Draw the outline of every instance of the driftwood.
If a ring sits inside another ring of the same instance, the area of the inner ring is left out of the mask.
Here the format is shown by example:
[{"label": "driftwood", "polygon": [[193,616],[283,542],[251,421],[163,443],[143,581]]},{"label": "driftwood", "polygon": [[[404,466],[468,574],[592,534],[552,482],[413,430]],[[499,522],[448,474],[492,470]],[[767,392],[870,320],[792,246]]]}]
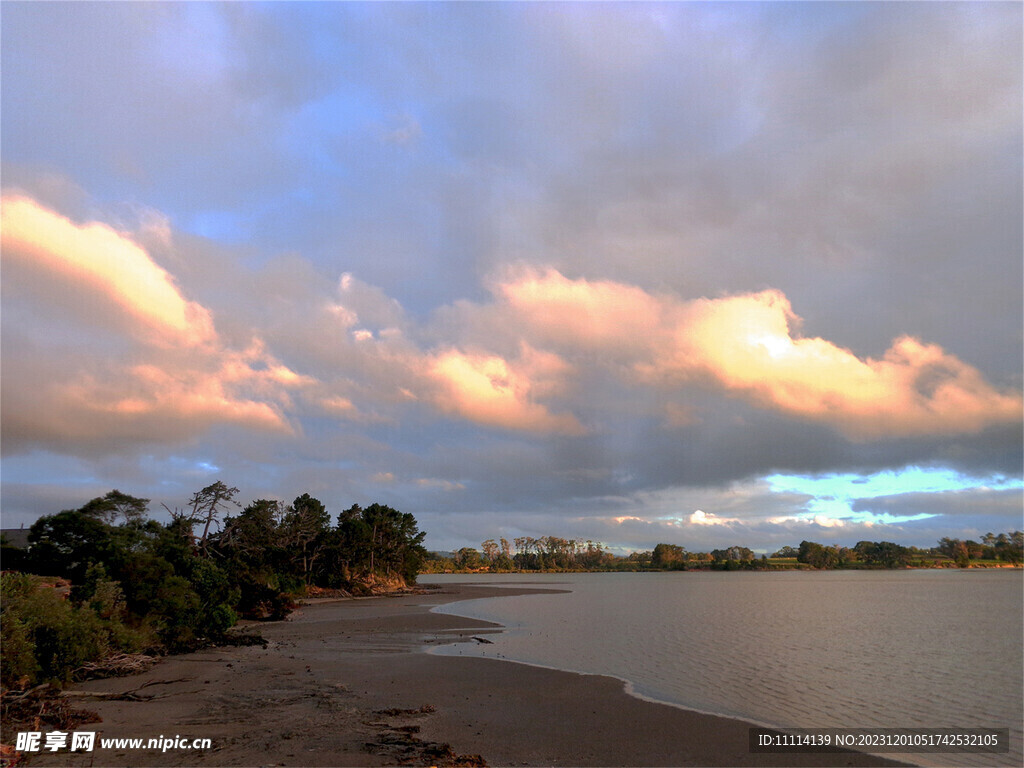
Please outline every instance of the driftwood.
[{"label": "driftwood", "polygon": [[493,641],[488,640],[484,638],[478,636],[474,636],[470,638],[478,643],[485,644],[493,644]]},{"label": "driftwood", "polygon": [[70,702],[58,687],[47,684],[42,684],[22,692],[3,691],[0,695],[2,729],[6,733],[28,730],[41,730],[41,723],[58,730],[67,730],[78,725],[98,721],[99,717],[95,712],[73,708]]},{"label": "driftwood", "polygon": [[113,692],[71,691],[64,691],[63,696],[69,698],[84,698],[131,701],[148,701],[154,698],[152,695],[137,695],[132,692],[117,693]]},{"label": "driftwood", "polygon": [[152,667],[157,661],[157,657],[144,654],[118,654],[95,662],[89,662],[76,669],[73,674],[74,679],[78,680],[97,679],[130,675],[146,671]]},{"label": "driftwood", "polygon": [[137,691],[153,685],[166,685],[181,682],[186,682],[191,679],[183,677],[169,680],[155,680],[144,683],[134,690]]},{"label": "driftwood", "polygon": [[62,696],[72,698],[86,698],[142,702],[155,700],[183,694],[199,693],[200,690],[174,692],[162,694],[141,694],[137,692],[148,685],[179,681],[153,681],[130,691],[118,693],[114,692],[80,691],[64,691]]},{"label": "driftwood", "polygon": [[21,692],[4,691],[2,695],[4,703],[16,702],[34,696],[51,687],[50,683],[44,683]]},{"label": "driftwood", "polygon": [[[371,753],[384,756],[389,764],[404,766],[429,765],[448,768],[486,768],[487,764],[479,754],[457,754],[448,743],[426,741],[418,736],[421,730],[419,725],[390,724],[386,722],[367,722],[366,725],[380,729],[376,734],[375,739],[364,743],[364,749]],[[391,717],[403,717],[428,715],[436,711],[432,705],[425,705],[416,709],[397,709],[375,710],[373,714]]]}]

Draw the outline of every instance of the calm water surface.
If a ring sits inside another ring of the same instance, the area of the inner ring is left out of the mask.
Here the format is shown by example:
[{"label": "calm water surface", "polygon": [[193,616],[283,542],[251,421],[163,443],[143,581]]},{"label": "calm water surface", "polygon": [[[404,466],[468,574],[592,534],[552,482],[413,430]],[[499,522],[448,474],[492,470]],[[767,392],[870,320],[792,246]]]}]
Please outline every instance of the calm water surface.
[{"label": "calm water surface", "polygon": [[909,571],[753,572],[705,572],[624,574],[462,575],[420,577],[423,583],[471,582],[560,587],[572,592],[465,601],[438,607],[437,611],[497,622],[508,628],[489,645],[461,644],[441,648],[436,652],[500,658],[579,672],[607,674],[626,680],[633,694],[708,712],[735,716],[775,726],[804,727],[1010,727],[1012,744],[1010,755],[913,755],[912,762],[953,765],[1021,765],[1024,574],[1020,571]]}]

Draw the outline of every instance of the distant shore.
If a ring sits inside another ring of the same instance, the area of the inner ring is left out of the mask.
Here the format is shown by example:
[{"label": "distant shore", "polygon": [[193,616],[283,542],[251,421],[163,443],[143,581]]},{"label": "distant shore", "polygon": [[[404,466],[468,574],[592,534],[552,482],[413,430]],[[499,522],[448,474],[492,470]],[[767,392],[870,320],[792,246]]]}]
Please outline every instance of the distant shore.
[{"label": "distant shore", "polygon": [[[880,757],[851,753],[805,755],[749,753],[747,723],[641,700],[625,693],[621,681],[608,677],[576,674],[487,659],[425,654],[425,646],[485,636],[499,629],[490,623],[428,612],[435,605],[460,600],[549,590],[448,585],[440,590],[396,597],[313,601],[288,621],[256,625],[269,646],[218,648],[165,659],[144,674],[82,683],[75,690],[153,697],[145,701],[82,698],[77,705],[97,711],[103,721],[74,729],[97,731],[97,748],[92,752],[35,753],[29,765],[61,766],[267,766],[486,765],[633,766],[849,766],[898,765]],[[211,739],[210,750],[99,748],[99,738]]]}]

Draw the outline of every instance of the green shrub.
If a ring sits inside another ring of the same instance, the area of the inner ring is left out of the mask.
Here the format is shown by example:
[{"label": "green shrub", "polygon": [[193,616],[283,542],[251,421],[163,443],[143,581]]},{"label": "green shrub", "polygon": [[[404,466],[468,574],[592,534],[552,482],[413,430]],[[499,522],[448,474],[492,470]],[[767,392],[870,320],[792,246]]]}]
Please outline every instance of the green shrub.
[{"label": "green shrub", "polygon": [[124,608],[119,586],[110,580],[94,579],[92,594],[85,597],[82,605],[76,606],[37,576],[8,572],[0,579],[2,654],[2,684],[9,687],[21,687],[43,681],[66,682],[74,670],[88,662],[97,661],[116,652],[136,652],[151,644],[151,638],[144,630],[124,624]]},{"label": "green shrub", "polygon": [[66,681],[72,670],[88,661],[99,659],[108,651],[106,634],[98,617],[90,610],[76,608],[50,587],[42,584],[40,580],[24,574],[4,574],[2,578],[2,620],[4,646],[3,659],[3,685],[16,686],[20,683],[32,684],[41,680]]},{"label": "green shrub", "polygon": [[5,610],[0,621],[0,646],[2,650],[0,657],[0,683],[7,688],[21,688],[26,687],[35,681],[39,671],[39,665],[35,656],[35,649],[25,622]]},{"label": "green shrub", "polygon": [[238,620],[238,616],[230,605],[222,603],[212,608],[207,614],[204,628],[209,636],[213,638],[218,638],[224,635]]}]

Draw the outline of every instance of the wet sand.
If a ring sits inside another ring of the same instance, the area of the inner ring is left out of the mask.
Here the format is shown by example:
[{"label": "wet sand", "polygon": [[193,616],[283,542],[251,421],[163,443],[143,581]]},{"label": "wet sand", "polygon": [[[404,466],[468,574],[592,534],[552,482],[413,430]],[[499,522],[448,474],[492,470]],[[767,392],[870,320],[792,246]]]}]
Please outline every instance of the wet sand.
[{"label": "wet sand", "polygon": [[[269,646],[218,648],[167,658],[143,674],[84,683],[75,690],[152,696],[146,702],[83,698],[77,705],[97,711],[103,721],[75,729],[97,731],[97,747],[92,753],[36,753],[29,765],[122,766],[347,766],[472,764],[478,755],[490,766],[599,766],[894,765],[883,758],[852,753],[806,755],[749,753],[747,723],[640,700],[625,693],[621,681],[606,677],[562,672],[496,660],[424,654],[425,646],[482,637],[500,629],[485,622],[428,612],[431,606],[456,600],[550,590],[454,585],[433,593],[355,600],[311,602],[286,621],[256,625]],[[211,739],[210,750],[100,749],[99,738],[160,738]]]}]

